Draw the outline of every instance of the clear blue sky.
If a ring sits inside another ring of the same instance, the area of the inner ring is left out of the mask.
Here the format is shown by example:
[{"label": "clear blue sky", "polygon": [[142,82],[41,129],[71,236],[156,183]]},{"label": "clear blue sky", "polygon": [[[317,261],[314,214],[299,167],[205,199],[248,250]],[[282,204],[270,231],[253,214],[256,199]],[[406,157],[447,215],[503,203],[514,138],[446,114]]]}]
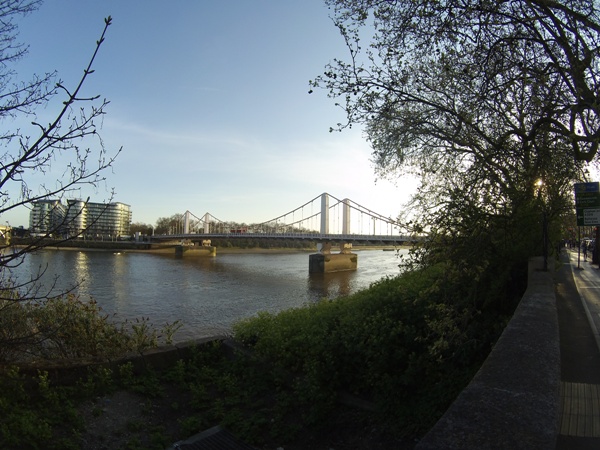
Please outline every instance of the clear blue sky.
[{"label": "clear blue sky", "polygon": [[[28,56],[17,67],[21,78],[28,79],[30,74],[56,70],[67,86],[72,86],[81,74],[103,29],[103,18],[111,14],[113,21],[85,91],[88,95],[98,94],[111,101],[100,133],[109,149],[124,148],[111,170],[106,172],[107,188],[82,193],[82,197],[90,196],[92,201],[105,201],[108,187],[116,190],[115,200],[131,205],[134,222],[155,223],[158,218],[189,211],[201,217],[206,211],[223,220],[251,223],[266,221],[291,210],[323,192],[350,199],[386,216],[396,216],[414,184],[398,180],[397,185],[376,179],[370,159],[371,150],[358,129],[341,133],[330,133],[328,128],[345,119],[343,113],[321,89],[309,95],[309,83],[334,58],[347,56],[343,40],[329,18],[329,12],[321,0],[186,0],[174,1],[142,0],[62,0],[45,2],[38,11],[20,20],[20,40],[30,46]],[[2,219],[14,226],[28,226],[28,211],[23,209]]]}]

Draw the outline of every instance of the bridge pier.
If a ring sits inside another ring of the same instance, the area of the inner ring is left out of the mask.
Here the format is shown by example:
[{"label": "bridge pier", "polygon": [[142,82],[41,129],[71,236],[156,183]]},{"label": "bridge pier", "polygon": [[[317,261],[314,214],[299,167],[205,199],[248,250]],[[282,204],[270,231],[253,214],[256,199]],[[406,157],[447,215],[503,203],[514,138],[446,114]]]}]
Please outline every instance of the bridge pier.
[{"label": "bridge pier", "polygon": [[175,246],[175,255],[179,257],[187,256],[209,256],[213,257],[216,256],[216,247],[211,245],[203,245],[202,246],[190,245],[179,245]]},{"label": "bridge pier", "polygon": [[319,245],[321,246],[319,253],[309,255],[309,273],[327,273],[340,271],[355,270],[357,269],[357,263],[358,255],[351,252],[352,244],[343,242],[340,243],[340,253],[331,254],[331,243],[327,242]]}]

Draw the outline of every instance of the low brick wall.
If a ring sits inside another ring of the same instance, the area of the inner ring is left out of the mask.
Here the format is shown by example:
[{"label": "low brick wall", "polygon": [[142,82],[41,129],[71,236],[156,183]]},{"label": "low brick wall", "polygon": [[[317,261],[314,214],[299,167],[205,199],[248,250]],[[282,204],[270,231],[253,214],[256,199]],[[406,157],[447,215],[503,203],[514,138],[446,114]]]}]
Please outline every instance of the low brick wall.
[{"label": "low brick wall", "polygon": [[560,356],[559,335],[555,293],[551,270],[546,272],[541,271],[543,261],[538,257],[529,262],[528,287],[510,322],[477,374],[433,428],[415,447],[419,450],[442,449],[482,450],[487,449],[555,449],[559,425],[560,377]]},{"label": "low brick wall", "polygon": [[172,367],[181,359],[188,359],[192,356],[195,349],[204,345],[209,345],[215,341],[226,341],[226,336],[214,336],[184,342],[169,346],[163,346],[145,351],[141,354],[134,354],[109,362],[91,362],[87,363],[80,361],[72,365],[62,363],[52,366],[36,367],[20,366],[20,372],[27,375],[36,375],[39,371],[46,372],[52,381],[57,384],[67,385],[75,383],[79,380],[86,378],[91,369],[104,368],[110,369],[116,374],[120,365],[127,363],[132,363],[134,373],[140,374],[149,369],[163,370]]}]

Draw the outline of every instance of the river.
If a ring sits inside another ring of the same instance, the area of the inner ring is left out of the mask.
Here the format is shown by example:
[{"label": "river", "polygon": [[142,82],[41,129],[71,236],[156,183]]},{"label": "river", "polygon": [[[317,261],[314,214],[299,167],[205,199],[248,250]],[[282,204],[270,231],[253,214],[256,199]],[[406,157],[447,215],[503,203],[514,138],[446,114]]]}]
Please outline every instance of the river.
[{"label": "river", "polygon": [[118,319],[148,318],[156,326],[180,320],[183,325],[174,338],[179,341],[226,333],[236,320],[256,315],[260,311],[275,312],[327,298],[332,299],[353,293],[384,277],[397,275],[399,261],[396,251],[368,250],[358,251],[358,269],[354,271],[320,274],[308,274],[309,253],[263,253],[241,252],[229,254],[219,254],[215,257],[188,257],[178,258],[173,255],[159,255],[150,253],[58,250],[43,250],[27,256],[15,273],[20,280],[28,279],[40,269],[45,270],[42,283],[48,290],[55,282],[54,293],[78,285],[75,292],[82,300],[94,299],[105,313]]}]

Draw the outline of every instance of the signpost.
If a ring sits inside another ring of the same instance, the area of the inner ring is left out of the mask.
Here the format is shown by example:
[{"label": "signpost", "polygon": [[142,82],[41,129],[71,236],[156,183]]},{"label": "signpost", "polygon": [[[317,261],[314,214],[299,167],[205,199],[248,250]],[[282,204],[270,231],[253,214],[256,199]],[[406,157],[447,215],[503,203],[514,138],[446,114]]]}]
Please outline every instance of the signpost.
[{"label": "signpost", "polygon": [[577,226],[595,226],[600,225],[600,183],[596,182],[591,182],[587,183],[575,183],[575,197],[577,217]]},{"label": "signpost", "polygon": [[[577,223],[579,234],[578,269],[579,267],[579,263],[581,246],[580,229],[581,226],[600,226],[600,182],[589,182],[587,183],[577,183],[574,185],[575,189],[575,198]],[[594,251],[594,257],[596,254],[597,250],[595,246]],[[596,243],[598,243],[598,239],[596,239]]]},{"label": "signpost", "polygon": [[588,209],[584,209],[583,213],[584,225],[585,226],[594,226],[600,224],[600,208],[592,208]]}]

